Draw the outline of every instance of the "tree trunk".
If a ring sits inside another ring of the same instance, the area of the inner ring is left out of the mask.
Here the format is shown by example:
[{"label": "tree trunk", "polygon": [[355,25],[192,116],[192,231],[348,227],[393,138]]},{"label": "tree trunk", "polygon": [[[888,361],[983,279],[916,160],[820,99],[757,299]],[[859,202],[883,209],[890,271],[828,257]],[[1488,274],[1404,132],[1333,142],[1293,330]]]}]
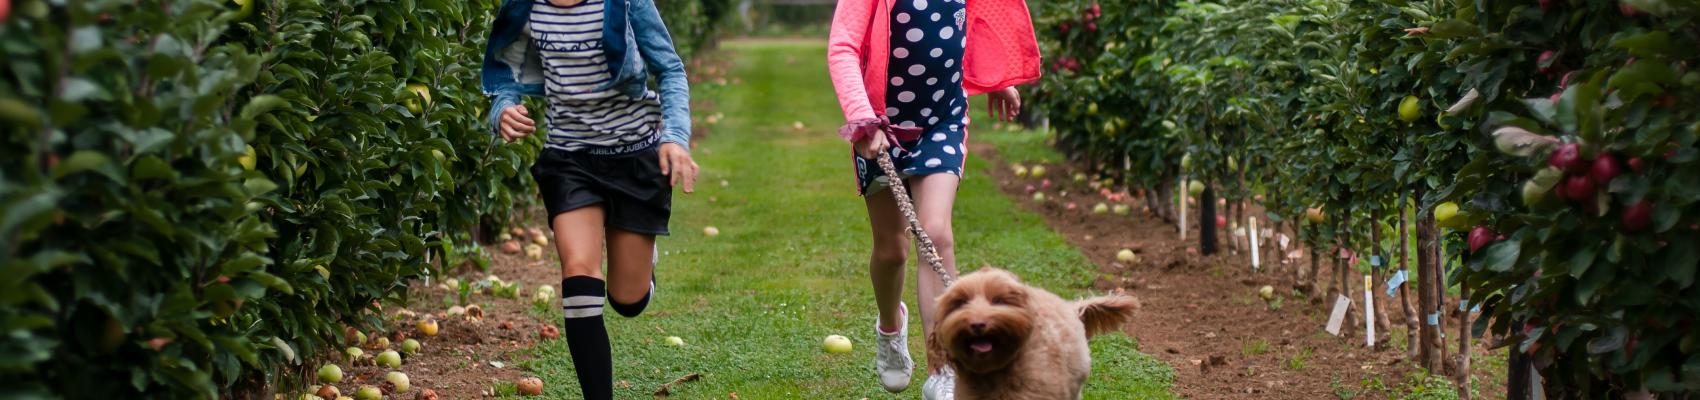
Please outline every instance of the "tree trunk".
[{"label": "tree trunk", "polygon": [[[1507,400],[1528,400],[1532,398],[1531,389],[1532,380],[1530,375],[1531,359],[1519,350],[1517,344],[1512,344],[1507,352],[1508,359],[1507,364]],[[1521,321],[1514,321],[1510,326],[1521,326]]]},{"label": "tree trunk", "polygon": [[[1410,281],[1400,285],[1398,290],[1403,314],[1405,315],[1407,343],[1407,359],[1417,360],[1418,352],[1420,345],[1418,334],[1420,330],[1418,316],[1411,304],[1409,292]],[[1408,208],[1402,200],[1399,209],[1399,220],[1398,227],[1400,240],[1398,252],[1399,256],[1399,271],[1410,271],[1409,243]]]},{"label": "tree trunk", "polygon": [[1470,400],[1470,336],[1470,311],[1463,301],[1469,298],[1468,287],[1464,285],[1465,279],[1460,277],[1460,306],[1462,310],[1460,311],[1458,359],[1457,386],[1460,400]]},{"label": "tree trunk", "polygon": [[[1434,312],[1438,309],[1434,275],[1437,268],[1436,238],[1432,213],[1421,211],[1425,209],[1419,204],[1416,219],[1418,242],[1419,314],[1424,320],[1420,327],[1419,365],[1429,371],[1438,371],[1440,356],[1438,349],[1440,342],[1439,333],[1431,318]],[[1419,187],[1416,191],[1416,197],[1421,199],[1425,191]]]},{"label": "tree trunk", "polygon": [[[1381,213],[1377,211],[1372,213],[1370,226],[1372,255],[1379,262],[1372,264],[1371,277],[1372,287],[1365,289],[1371,292],[1367,297],[1371,299],[1379,298],[1375,294],[1384,292],[1386,270],[1390,270],[1391,263],[1382,248],[1382,236],[1379,228]],[[1388,308],[1387,304],[1374,307],[1373,311],[1376,318],[1376,326],[1378,333],[1376,341],[1379,347],[1386,343],[1391,334]]]},{"label": "tree trunk", "polygon": [[1198,224],[1199,228],[1200,254],[1208,256],[1217,253],[1217,231],[1215,223],[1217,214],[1215,191],[1212,185],[1206,184],[1199,198],[1199,216]]},{"label": "tree trunk", "polygon": [[[1342,251],[1350,251],[1352,244],[1348,233],[1350,229],[1349,212],[1341,212],[1339,216],[1336,228],[1337,248],[1332,252],[1335,282],[1338,296],[1343,296],[1348,300],[1348,311],[1345,315],[1341,332],[1343,337],[1350,337],[1347,332],[1353,332],[1355,328],[1363,326],[1359,319],[1362,311],[1352,312],[1363,308],[1353,306],[1359,304],[1352,292],[1353,285],[1351,277],[1354,273],[1353,268],[1348,258],[1342,256]],[[1337,296],[1330,296],[1330,301],[1334,300]]]}]

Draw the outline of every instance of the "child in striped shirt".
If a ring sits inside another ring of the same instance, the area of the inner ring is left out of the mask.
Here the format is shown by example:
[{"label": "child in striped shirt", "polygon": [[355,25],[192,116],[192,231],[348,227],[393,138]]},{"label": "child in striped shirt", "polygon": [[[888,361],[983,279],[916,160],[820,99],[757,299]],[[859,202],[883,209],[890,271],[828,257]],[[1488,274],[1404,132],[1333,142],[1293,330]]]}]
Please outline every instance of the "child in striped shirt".
[{"label": "child in striped shirt", "polygon": [[[545,204],[561,258],[564,331],[582,392],[585,399],[612,399],[612,360],[603,318],[604,305],[632,318],[644,311],[655,290],[656,236],[668,234],[672,189],[677,186],[692,193],[698,169],[690,155],[689,89],[682,64],[652,0],[505,0],[497,15],[481,75],[486,93],[493,96],[491,129],[509,142],[534,134],[536,124],[519,98],[523,96],[545,97],[547,125],[545,148],[531,170]],[[649,89],[647,70],[659,79],[659,91]],[[605,281],[602,266],[605,253],[608,267]]]}]

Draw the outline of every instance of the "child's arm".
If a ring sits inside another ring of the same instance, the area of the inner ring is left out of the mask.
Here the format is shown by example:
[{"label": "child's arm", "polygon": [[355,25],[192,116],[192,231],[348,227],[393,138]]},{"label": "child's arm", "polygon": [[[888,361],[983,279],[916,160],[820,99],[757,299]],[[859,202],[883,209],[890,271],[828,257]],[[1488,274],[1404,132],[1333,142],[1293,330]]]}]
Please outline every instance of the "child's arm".
[{"label": "child's arm", "polygon": [[660,92],[664,130],[661,141],[665,143],[673,143],[688,148],[691,135],[690,104],[689,85],[684,64],[675,49],[673,41],[652,0],[630,0],[629,16],[639,49],[649,71],[658,78]]},{"label": "child's arm", "polygon": [[[861,58],[866,49],[862,48],[877,2],[873,0],[840,0],[837,4],[832,23],[828,47],[828,62],[829,72],[846,120],[857,127],[863,127],[879,121],[878,116],[871,106],[864,82]],[[858,142],[868,129],[840,129],[840,133],[847,141]]]}]

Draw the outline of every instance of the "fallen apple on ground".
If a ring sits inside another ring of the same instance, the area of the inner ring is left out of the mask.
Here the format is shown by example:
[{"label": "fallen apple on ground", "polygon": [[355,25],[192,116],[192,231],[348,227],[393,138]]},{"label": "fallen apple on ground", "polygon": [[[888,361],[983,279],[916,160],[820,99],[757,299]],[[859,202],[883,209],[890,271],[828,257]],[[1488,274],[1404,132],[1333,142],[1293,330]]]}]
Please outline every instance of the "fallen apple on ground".
[{"label": "fallen apple on ground", "polygon": [[523,378],[516,382],[516,388],[519,394],[526,396],[537,396],[542,394],[543,390],[543,383],[539,378],[531,377]]},{"label": "fallen apple on ground", "polygon": [[706,236],[712,237],[716,236],[720,234],[720,232],[718,228],[712,226],[708,226],[703,229],[703,234]]},{"label": "fallen apple on ground", "polygon": [[849,339],[840,335],[831,335],[824,338],[823,347],[826,352],[838,354],[847,353],[851,351],[853,346]]},{"label": "fallen apple on ground", "polygon": [[1093,207],[1092,212],[1094,214],[1104,214],[1109,212],[1109,207],[1104,203],[1098,203]]},{"label": "fallen apple on ground", "polygon": [[382,400],[382,392],[377,387],[369,385],[362,385],[356,390],[354,398],[357,400]]},{"label": "fallen apple on ground", "polygon": [[667,344],[674,346],[683,346],[684,342],[681,337],[674,336],[670,336],[665,339]]},{"label": "fallen apple on ground", "polygon": [[396,392],[405,392],[409,390],[410,386],[409,378],[406,374],[399,371],[390,371],[385,376],[385,381],[393,385]]},{"label": "fallen apple on ground", "polygon": [[334,364],[326,364],[328,365],[321,366],[318,371],[318,377],[321,383],[335,383],[340,382],[343,378],[343,372],[339,366]]},{"label": "fallen apple on ground", "polygon": [[404,340],[401,344],[401,351],[403,354],[412,355],[418,352],[421,347],[421,343],[414,339],[410,338]]},{"label": "fallen apple on ground", "polygon": [[1031,168],[1029,175],[1036,178],[1045,176],[1046,171],[1046,167],[1043,165],[1036,165]]},{"label": "fallen apple on ground", "polygon": [[433,337],[437,335],[439,331],[439,327],[438,322],[432,319],[425,319],[416,323],[417,329],[423,334],[428,337]]},{"label": "fallen apple on ground", "polygon": [[1259,290],[1259,295],[1263,300],[1268,301],[1273,299],[1274,295],[1274,288],[1269,285],[1263,285]]},{"label": "fallen apple on ground", "polygon": [[1130,206],[1123,204],[1118,204],[1114,206],[1113,214],[1124,216],[1130,214],[1131,208]]},{"label": "fallen apple on ground", "polygon": [[339,389],[333,385],[326,385],[319,387],[314,394],[323,399],[335,399],[342,396]]},{"label": "fallen apple on ground", "polygon": [[402,364],[400,354],[393,350],[386,350],[376,356],[376,364],[390,368],[399,368]]},{"label": "fallen apple on ground", "polygon": [[1123,262],[1133,262],[1137,260],[1137,255],[1130,249],[1121,249],[1116,255],[1116,260]]}]

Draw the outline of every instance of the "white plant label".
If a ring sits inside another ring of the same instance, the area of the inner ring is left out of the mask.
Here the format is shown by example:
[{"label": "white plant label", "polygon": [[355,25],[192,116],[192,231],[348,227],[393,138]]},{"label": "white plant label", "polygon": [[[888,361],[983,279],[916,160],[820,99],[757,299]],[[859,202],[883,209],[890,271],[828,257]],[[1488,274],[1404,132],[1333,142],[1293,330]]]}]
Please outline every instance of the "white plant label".
[{"label": "white plant label", "polygon": [[1373,289],[1372,277],[1369,275],[1364,275],[1364,293],[1365,305],[1364,309],[1366,333],[1366,347],[1374,348],[1375,344],[1374,340],[1375,334],[1374,318]]},{"label": "white plant label", "polygon": [[[1254,272],[1258,271],[1260,267],[1259,235],[1253,234],[1248,236],[1251,253],[1251,267]],[[1248,217],[1248,232],[1258,232],[1257,225],[1257,218],[1253,217]]]},{"label": "white plant label", "polygon": [[1331,335],[1339,336],[1343,322],[1350,305],[1350,299],[1346,295],[1342,294],[1338,296],[1331,313],[1325,329]]},{"label": "white plant label", "polygon": [[1178,193],[1180,213],[1179,218],[1179,231],[1181,240],[1186,240],[1187,226],[1187,205],[1190,194],[1188,191],[1186,176],[1183,174],[1180,180]]}]

